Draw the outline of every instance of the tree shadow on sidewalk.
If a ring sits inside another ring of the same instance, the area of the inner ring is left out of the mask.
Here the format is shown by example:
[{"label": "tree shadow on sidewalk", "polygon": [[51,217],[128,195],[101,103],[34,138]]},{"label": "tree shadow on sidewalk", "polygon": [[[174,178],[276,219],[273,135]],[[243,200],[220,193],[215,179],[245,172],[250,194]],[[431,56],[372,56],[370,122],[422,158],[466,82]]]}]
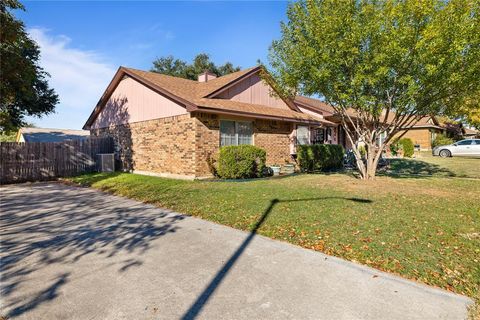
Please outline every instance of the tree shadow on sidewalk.
[{"label": "tree shadow on sidewalk", "polygon": [[40,183],[22,187],[14,186],[2,189],[2,200],[0,220],[0,266],[2,306],[8,317],[20,315],[35,308],[42,303],[56,298],[58,289],[72,279],[67,271],[50,280],[52,284],[45,288],[38,288],[35,294],[19,300],[17,291],[20,286],[30,289],[28,285],[30,279],[43,276],[48,267],[50,271],[53,265],[57,265],[61,269],[67,268],[88,255],[100,255],[104,262],[122,252],[135,253],[135,258],[110,263],[118,265],[118,272],[125,272],[142,264],[141,257],[150,247],[152,241],[175,231],[179,228],[175,223],[185,218],[181,215],[119,197],[113,203],[110,196],[106,197],[104,193],[88,189],[68,187],[57,183],[49,184]]},{"label": "tree shadow on sidewalk", "polygon": [[263,213],[249,234],[237,249],[220,269],[198,297],[195,301],[184,314],[181,319],[184,320],[191,320],[196,318],[200,313],[218,287],[222,282],[230,270],[234,265],[254,238],[260,228],[265,222],[275,206],[279,203],[314,201],[318,201],[336,199],[342,199],[359,203],[371,203],[372,201],[368,199],[337,197],[320,197],[316,198],[296,199],[285,200],[273,199]]}]

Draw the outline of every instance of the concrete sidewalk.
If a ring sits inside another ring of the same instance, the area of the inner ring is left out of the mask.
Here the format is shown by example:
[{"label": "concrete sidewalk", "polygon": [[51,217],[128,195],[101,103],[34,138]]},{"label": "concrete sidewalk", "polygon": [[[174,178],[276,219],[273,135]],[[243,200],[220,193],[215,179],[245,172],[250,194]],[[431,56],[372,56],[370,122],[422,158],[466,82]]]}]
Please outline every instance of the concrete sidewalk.
[{"label": "concrete sidewalk", "polygon": [[23,319],[328,319],[464,319],[470,299],[413,282],[353,263],[249,233],[160,209],[128,199],[112,196],[90,189],[67,186],[57,183],[39,183],[1,187],[1,315]]}]

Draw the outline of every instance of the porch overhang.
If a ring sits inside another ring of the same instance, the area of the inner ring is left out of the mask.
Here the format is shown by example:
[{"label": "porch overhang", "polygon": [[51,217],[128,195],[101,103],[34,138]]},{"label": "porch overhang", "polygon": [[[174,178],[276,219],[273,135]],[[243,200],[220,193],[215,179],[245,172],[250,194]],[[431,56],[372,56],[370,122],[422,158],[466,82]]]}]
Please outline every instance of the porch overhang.
[{"label": "porch overhang", "polygon": [[212,114],[228,115],[248,118],[270,120],[306,124],[319,126],[332,125],[336,125],[328,121],[320,119],[316,120],[312,119],[305,119],[290,117],[270,115],[266,115],[255,113],[246,112],[233,110],[227,110],[218,108],[206,107],[199,106],[194,112],[200,112]]}]

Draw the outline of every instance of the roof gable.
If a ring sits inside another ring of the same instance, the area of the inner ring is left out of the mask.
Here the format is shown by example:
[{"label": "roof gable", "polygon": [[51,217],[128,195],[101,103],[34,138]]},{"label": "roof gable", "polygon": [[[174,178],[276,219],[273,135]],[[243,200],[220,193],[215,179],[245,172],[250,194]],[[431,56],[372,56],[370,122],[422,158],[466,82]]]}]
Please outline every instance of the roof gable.
[{"label": "roof gable", "polygon": [[269,84],[262,80],[260,76],[256,73],[255,73],[229,87],[212,97],[213,98],[223,99],[261,105],[283,109],[291,109],[284,100],[283,100],[276,94],[274,90]]},{"label": "roof gable", "polygon": [[[215,100],[223,104],[226,110],[230,104],[224,99],[216,99],[217,95],[253,75],[259,76],[268,83],[272,90],[277,94],[272,83],[273,80],[268,76],[268,73],[260,74],[264,69],[260,66],[255,67],[236,72],[204,82],[200,82],[171,76],[124,67],[120,67],[97,104],[84,126],[84,129],[89,129],[105,105],[123,77],[127,76],[131,77],[151,89],[185,107],[188,112],[199,110],[199,106],[211,103]],[[292,113],[291,117],[296,118],[301,112],[293,102],[287,99],[280,98],[289,108]],[[261,104],[256,109],[270,106]],[[316,121],[315,117],[309,116],[311,121]],[[253,105],[256,103],[249,103]]]},{"label": "roof gable", "polygon": [[[301,107],[312,111],[316,113],[320,113],[329,120],[339,123],[341,119],[338,114],[332,106],[324,102],[317,99],[312,98],[303,96],[295,96],[295,103]],[[434,115],[430,115],[419,118],[412,128],[433,128],[442,129],[442,127],[439,123],[438,119]],[[388,114],[387,119],[385,119],[385,113],[380,117],[380,121],[386,120],[386,123],[390,123],[394,120],[395,116],[394,112],[390,111]],[[357,117],[357,113],[352,107],[347,110],[348,115],[353,118]]]}]

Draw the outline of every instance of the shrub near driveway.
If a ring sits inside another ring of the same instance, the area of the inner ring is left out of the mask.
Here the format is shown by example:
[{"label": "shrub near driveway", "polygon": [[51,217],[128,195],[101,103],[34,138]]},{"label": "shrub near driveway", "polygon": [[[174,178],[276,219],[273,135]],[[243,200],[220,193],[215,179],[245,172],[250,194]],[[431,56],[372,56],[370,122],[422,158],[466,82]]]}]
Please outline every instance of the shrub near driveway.
[{"label": "shrub near driveway", "polygon": [[266,156],[266,151],[260,148],[250,145],[241,145],[237,146],[225,146],[220,148],[217,173],[221,178],[230,179],[237,179],[256,178],[262,176],[265,168]]}]

